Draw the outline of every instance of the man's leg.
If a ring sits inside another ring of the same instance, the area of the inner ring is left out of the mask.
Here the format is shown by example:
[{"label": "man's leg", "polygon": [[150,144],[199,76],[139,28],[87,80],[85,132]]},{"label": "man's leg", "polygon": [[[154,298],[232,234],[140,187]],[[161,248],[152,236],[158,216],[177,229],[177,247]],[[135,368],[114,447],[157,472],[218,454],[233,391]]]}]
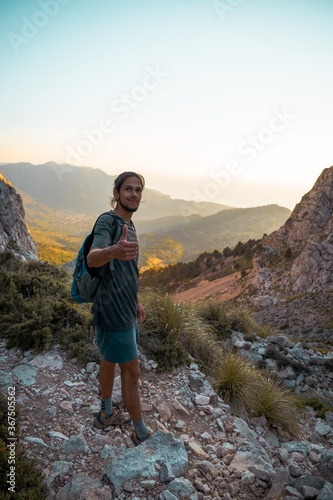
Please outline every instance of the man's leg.
[{"label": "man's leg", "polygon": [[139,439],[139,442],[144,441],[150,435],[150,431],[146,426],[143,420],[142,415],[140,399],[138,385],[140,373],[138,358],[135,358],[133,361],[126,363],[119,364],[121,371],[122,393],[123,400],[129,414],[133,422],[136,434]]},{"label": "man's leg", "polygon": [[133,421],[139,421],[142,417],[141,407],[139,394],[138,385],[140,374],[139,363],[137,358],[132,361],[127,363],[123,363],[119,364],[121,371],[122,395],[125,406]]},{"label": "man's leg", "polygon": [[101,392],[101,411],[107,418],[111,416],[113,412],[112,407],[112,392],[114,383],[115,371],[115,364],[107,361],[102,358],[100,363],[99,380]]},{"label": "man's leg", "polygon": [[115,374],[115,364],[107,361],[102,358],[101,357],[99,375],[99,380],[101,392],[101,399],[107,399],[111,398],[112,394],[113,387]]},{"label": "man's leg", "polygon": [[94,417],[94,426],[103,429],[111,425],[125,425],[130,423],[130,420],[118,412],[113,412],[112,407],[112,395],[115,373],[115,364],[107,361],[102,358],[100,362],[99,380],[101,392],[101,410],[99,414]]}]

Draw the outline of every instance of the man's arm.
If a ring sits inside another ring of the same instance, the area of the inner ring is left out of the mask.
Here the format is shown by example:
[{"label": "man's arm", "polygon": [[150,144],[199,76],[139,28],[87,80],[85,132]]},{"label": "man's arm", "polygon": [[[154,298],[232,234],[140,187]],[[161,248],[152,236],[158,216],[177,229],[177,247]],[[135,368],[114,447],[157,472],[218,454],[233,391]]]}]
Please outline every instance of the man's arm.
[{"label": "man's arm", "polygon": [[87,263],[90,268],[99,267],[103,266],[105,264],[115,258],[114,255],[114,248],[112,248],[116,245],[112,245],[103,249],[96,247],[92,249],[89,253],[87,257]]}]

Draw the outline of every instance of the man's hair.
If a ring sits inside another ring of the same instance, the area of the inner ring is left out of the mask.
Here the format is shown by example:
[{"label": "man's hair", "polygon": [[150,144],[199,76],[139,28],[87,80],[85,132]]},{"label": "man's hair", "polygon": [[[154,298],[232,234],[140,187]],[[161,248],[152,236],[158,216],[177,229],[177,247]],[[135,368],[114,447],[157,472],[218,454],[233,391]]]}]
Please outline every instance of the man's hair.
[{"label": "man's hair", "polygon": [[[122,185],[125,180],[130,177],[136,177],[140,182],[143,190],[145,186],[145,181],[144,177],[140,174],[135,172],[129,171],[121,173],[115,180],[114,183],[114,190],[120,191]],[[114,196],[113,196],[111,200],[111,206],[114,207],[116,203]]]}]

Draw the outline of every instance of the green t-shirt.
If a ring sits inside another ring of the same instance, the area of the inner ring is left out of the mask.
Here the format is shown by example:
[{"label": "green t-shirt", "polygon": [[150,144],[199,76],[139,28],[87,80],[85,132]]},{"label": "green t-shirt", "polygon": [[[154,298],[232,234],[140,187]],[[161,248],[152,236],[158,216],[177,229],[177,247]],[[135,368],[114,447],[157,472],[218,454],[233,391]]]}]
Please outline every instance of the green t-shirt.
[{"label": "green t-shirt", "polygon": [[[130,330],[135,324],[137,316],[137,298],[139,278],[138,265],[138,257],[130,261],[123,261],[118,259],[114,259],[109,263],[105,265],[103,279],[98,289],[92,308],[94,326],[98,326],[105,329],[121,331]],[[111,216],[107,214],[100,217],[95,227],[92,247],[105,248],[117,242],[113,240],[116,230],[115,224],[123,225],[127,223],[120,217],[110,211]],[[137,236],[132,220],[128,226],[128,241],[137,241]]]}]

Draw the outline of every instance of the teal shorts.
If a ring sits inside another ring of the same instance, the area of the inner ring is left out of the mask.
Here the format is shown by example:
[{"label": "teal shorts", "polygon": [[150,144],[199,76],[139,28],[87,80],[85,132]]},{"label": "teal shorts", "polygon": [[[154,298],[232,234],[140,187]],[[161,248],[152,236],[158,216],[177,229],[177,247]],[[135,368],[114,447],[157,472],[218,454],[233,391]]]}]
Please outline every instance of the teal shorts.
[{"label": "teal shorts", "polygon": [[97,326],[95,327],[96,343],[99,349],[100,353],[104,360],[113,363],[126,363],[131,361],[138,357],[137,341],[138,339],[138,325],[136,324],[131,330],[123,331],[110,331]]}]

